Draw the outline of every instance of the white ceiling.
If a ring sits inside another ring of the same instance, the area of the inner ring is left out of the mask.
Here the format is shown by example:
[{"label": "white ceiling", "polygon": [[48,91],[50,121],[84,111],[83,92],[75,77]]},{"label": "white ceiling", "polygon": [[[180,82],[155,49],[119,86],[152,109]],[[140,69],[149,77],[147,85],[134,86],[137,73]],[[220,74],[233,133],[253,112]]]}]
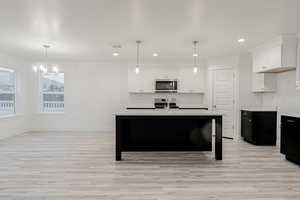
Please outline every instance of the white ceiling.
[{"label": "white ceiling", "polygon": [[[0,0],[0,51],[5,53],[25,56],[29,58],[42,58],[42,44],[51,44],[50,55],[51,59],[78,60],[121,60],[135,61],[135,40],[139,39],[143,41],[142,47],[144,60],[186,60],[191,59],[192,47],[192,40],[200,40],[200,55],[206,58],[245,51],[267,39],[277,36],[283,33],[300,33],[300,0],[294,0]],[[123,46],[118,57],[113,57],[111,45],[117,43]],[[247,42],[242,45],[237,43],[237,38],[245,37]],[[159,52],[159,57],[152,57],[152,52]]]}]

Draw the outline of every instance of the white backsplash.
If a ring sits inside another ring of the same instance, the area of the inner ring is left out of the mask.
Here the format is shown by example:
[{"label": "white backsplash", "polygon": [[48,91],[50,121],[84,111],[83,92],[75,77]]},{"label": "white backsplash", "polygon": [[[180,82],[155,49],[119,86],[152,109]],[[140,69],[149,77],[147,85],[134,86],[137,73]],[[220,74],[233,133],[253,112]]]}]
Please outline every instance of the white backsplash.
[{"label": "white backsplash", "polygon": [[178,106],[184,107],[182,106],[189,107],[195,107],[206,106],[206,104],[204,101],[204,94],[129,94],[128,101],[128,107],[153,107],[154,105],[154,98],[168,98],[166,99],[176,98],[176,102]]}]

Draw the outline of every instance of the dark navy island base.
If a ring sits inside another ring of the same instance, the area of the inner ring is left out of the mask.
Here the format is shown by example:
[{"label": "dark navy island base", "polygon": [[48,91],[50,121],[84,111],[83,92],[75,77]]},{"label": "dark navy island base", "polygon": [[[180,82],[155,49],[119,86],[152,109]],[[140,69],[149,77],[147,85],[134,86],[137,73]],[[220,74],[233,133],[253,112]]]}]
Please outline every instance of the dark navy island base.
[{"label": "dark navy island base", "polygon": [[215,160],[222,160],[222,115],[202,114],[196,115],[161,115],[163,114],[155,115],[134,115],[132,114],[128,115],[124,114],[120,115],[116,114],[115,118],[116,122],[116,160],[119,161],[122,159],[122,152],[147,151],[212,151],[212,120],[215,119],[216,130],[215,141]]}]

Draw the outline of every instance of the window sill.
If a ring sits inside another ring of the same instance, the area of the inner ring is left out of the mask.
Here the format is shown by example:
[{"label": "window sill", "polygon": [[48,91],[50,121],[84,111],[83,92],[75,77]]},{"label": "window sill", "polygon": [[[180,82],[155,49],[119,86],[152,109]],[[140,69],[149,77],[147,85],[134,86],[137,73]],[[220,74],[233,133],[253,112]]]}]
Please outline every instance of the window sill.
[{"label": "window sill", "polygon": [[63,115],[66,113],[62,112],[40,112],[36,114],[43,115]]},{"label": "window sill", "polygon": [[0,116],[0,119],[4,119],[18,117],[23,116],[20,114],[8,114],[10,115],[6,115]]}]

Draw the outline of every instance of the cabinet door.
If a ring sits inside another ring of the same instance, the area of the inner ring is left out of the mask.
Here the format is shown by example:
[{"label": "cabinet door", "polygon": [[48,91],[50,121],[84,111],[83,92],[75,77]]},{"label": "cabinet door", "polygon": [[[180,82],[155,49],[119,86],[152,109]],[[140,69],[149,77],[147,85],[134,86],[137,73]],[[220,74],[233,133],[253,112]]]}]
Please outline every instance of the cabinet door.
[{"label": "cabinet door", "polygon": [[149,93],[154,92],[154,75],[152,70],[146,69],[145,68],[140,70],[139,74],[135,72],[135,68],[129,68],[128,71],[128,91],[132,93]]},{"label": "cabinet door", "polygon": [[282,66],[282,47],[283,46],[279,45],[278,46],[271,48],[270,52],[271,58],[270,69],[272,69],[277,68]]},{"label": "cabinet door", "polygon": [[264,74],[264,85],[263,87],[265,91],[275,91],[277,87],[277,81],[276,83],[277,77],[276,79],[276,74]]},{"label": "cabinet door", "polygon": [[288,36],[282,38],[282,67],[293,68],[295,68],[297,65],[297,37],[288,37]]},{"label": "cabinet door", "polygon": [[276,85],[276,75],[272,74],[252,73],[252,91],[255,92],[271,92],[275,91],[277,86]]},{"label": "cabinet door", "polygon": [[141,86],[140,90],[142,90],[144,92],[149,93],[154,92],[154,84],[155,80],[154,75],[154,70],[150,69],[143,69],[145,70],[141,70],[139,76],[140,74],[140,88]]},{"label": "cabinet door", "polygon": [[255,92],[263,91],[264,89],[264,75],[262,74],[253,73],[252,76],[252,90]]},{"label": "cabinet door", "polygon": [[283,125],[285,126],[284,131],[284,138],[286,155],[289,156],[297,157],[300,161],[300,133],[300,123],[295,122],[295,120],[290,119]]},{"label": "cabinet door", "polygon": [[272,57],[273,51],[270,49],[265,49],[262,54],[261,56],[262,62],[261,66],[260,71],[263,71],[271,69],[272,63]]},{"label": "cabinet door", "polygon": [[252,116],[251,112],[246,111],[242,111],[242,125],[241,123],[242,137],[246,140],[252,142],[253,142],[252,127]]},{"label": "cabinet door", "polygon": [[204,91],[204,73],[203,69],[199,67],[197,72],[194,72],[192,67],[186,67],[188,68],[180,69],[178,84],[178,88],[179,92],[186,93],[200,93]]},{"label": "cabinet door", "polygon": [[133,68],[129,68],[128,71],[128,91],[131,92],[135,93],[139,91],[140,87],[139,82],[140,82],[140,78],[139,74],[136,74],[134,69]]}]

